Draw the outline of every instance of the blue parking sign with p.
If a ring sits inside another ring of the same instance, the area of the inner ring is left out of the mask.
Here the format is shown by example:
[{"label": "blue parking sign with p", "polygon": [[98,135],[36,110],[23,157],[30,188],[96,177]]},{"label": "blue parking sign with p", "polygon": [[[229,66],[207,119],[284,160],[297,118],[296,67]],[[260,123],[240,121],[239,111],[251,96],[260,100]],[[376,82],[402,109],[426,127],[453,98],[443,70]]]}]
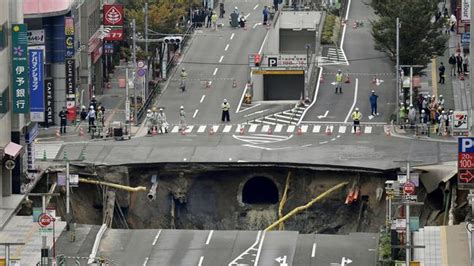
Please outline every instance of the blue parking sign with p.
[{"label": "blue parking sign with p", "polygon": [[459,138],[458,141],[458,152],[461,153],[474,153],[474,138]]}]

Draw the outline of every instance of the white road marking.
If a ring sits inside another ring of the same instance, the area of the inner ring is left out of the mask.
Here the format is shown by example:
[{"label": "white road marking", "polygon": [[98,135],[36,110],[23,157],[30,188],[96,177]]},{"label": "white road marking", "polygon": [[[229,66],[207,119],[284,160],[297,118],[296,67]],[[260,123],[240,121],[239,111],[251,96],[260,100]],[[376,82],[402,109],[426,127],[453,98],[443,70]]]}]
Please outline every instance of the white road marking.
[{"label": "white road marking", "polygon": [[207,95],[202,95],[201,100],[200,98],[200,103],[202,103],[204,99],[206,96]]},{"label": "white road marking", "polygon": [[317,244],[315,243],[313,243],[311,255],[312,259],[313,258],[315,257]]},{"label": "white road marking", "polygon": [[333,128],[335,127],[332,126],[328,126],[327,125],[326,130],[325,132],[329,132],[328,131],[332,133],[333,132]]},{"label": "white road marking", "polygon": [[146,266],[149,259],[149,257],[146,257],[144,262],[143,265],[144,266]]},{"label": "white road marking", "polygon": [[365,135],[366,134],[370,134],[372,131],[372,127],[370,126],[366,126],[364,130]]},{"label": "white road marking", "polygon": [[155,246],[159,237],[161,233],[161,231],[160,229],[155,237],[153,242],[152,245]]},{"label": "white road marking", "polygon": [[194,127],[195,126],[190,125],[192,126],[187,126],[186,131],[185,129],[185,133],[189,134],[190,133],[191,133]]},{"label": "white road marking", "polygon": [[329,112],[329,110],[326,110],[325,114],[324,115],[320,115],[319,114],[318,119],[326,118]]},{"label": "white road marking", "polygon": [[321,128],[321,126],[319,125],[314,125],[313,127],[313,131],[311,132],[315,133],[319,133]]},{"label": "white road marking", "polygon": [[197,133],[198,132],[199,133],[203,133],[205,131],[206,127],[206,125],[201,125],[198,129]]},{"label": "white road marking", "polygon": [[263,125],[261,131],[262,132],[268,132],[270,128],[270,126],[268,125]]},{"label": "white road marking", "polygon": [[254,29],[259,25],[262,23],[255,23],[252,28]]},{"label": "white road marking", "polygon": [[323,141],[323,142],[318,143],[320,144],[325,144],[329,142],[327,141]]},{"label": "white road marking", "polygon": [[217,132],[220,126],[219,125],[216,125],[212,126],[214,132]]},{"label": "white road marking", "polygon": [[171,132],[171,133],[175,133],[179,132],[179,126],[174,126]]},{"label": "white road marking", "polygon": [[239,125],[241,124],[237,125],[236,131],[234,132],[239,133],[241,132],[239,131],[243,128],[245,131],[245,126],[243,125]]},{"label": "white road marking", "polygon": [[258,8],[259,4],[256,4],[253,9],[256,10]]},{"label": "white road marking", "polygon": [[331,141],[335,141],[336,139],[337,138],[332,138]]},{"label": "white road marking", "polygon": [[259,125],[253,124],[252,124],[249,129],[248,132],[252,133],[255,132],[258,126]]},{"label": "white road marking", "polygon": [[[262,113],[271,109],[265,109],[263,110],[258,111],[245,115],[244,116],[244,117],[248,117],[254,115]],[[252,108],[251,106],[250,108]]]},{"label": "white road marking", "polygon": [[295,126],[293,125],[289,125],[287,129],[287,133],[289,133],[294,132],[295,128]]},{"label": "white road marking", "polygon": [[339,129],[338,133],[345,133],[347,128],[347,126],[340,126]]},{"label": "white road marking", "polygon": [[218,70],[218,68],[216,67],[213,73],[214,77],[215,76]]},{"label": "white road marking", "polygon": [[220,64],[223,60],[224,56],[223,54],[220,58],[219,62]]},{"label": "white road marking", "polygon": [[198,266],[202,266],[203,261],[204,257],[205,256],[201,256],[198,263]]},{"label": "white road marking", "polygon": [[230,41],[231,40],[234,38],[235,34],[236,33],[232,33],[230,37]]},{"label": "white road marking", "polygon": [[250,13],[244,16],[245,20],[247,20],[250,15]]},{"label": "white road marking", "polygon": [[276,133],[282,132],[281,131],[283,127],[283,125],[281,124],[277,124],[274,131]]},{"label": "white road marking", "polygon": [[232,127],[232,125],[226,125],[223,130],[223,133],[227,133],[230,132],[230,131]]},{"label": "white road marking", "polygon": [[212,85],[212,81],[208,81],[208,86],[210,87]]},{"label": "white road marking", "polygon": [[354,98],[353,103],[345,119],[344,123],[347,123],[349,119],[349,118],[351,115],[352,111],[354,108],[357,102],[358,86],[358,79],[357,77],[355,83]]},{"label": "white road marking", "polygon": [[301,131],[302,133],[306,133],[308,129],[308,125],[302,125],[301,127]]},{"label": "white road marking", "polygon": [[227,51],[229,47],[229,44],[227,44],[224,50]]},{"label": "white road marking", "polygon": [[[255,241],[247,250],[246,250],[237,257],[227,265],[230,266],[238,265],[238,260],[239,262],[240,258],[241,260],[243,255],[248,254],[249,251],[251,250],[255,250],[255,247],[258,243],[262,232],[260,231],[259,230]],[[240,160],[237,162],[241,161],[242,162],[247,162],[245,161]]]},{"label": "white road marking", "polygon": [[268,37],[270,31],[267,31],[267,32],[260,48],[258,54],[262,54],[262,51],[265,43]]},{"label": "white road marking", "polygon": [[205,244],[208,245],[209,245],[211,239],[213,234],[214,230],[211,230],[209,233],[208,237]]},{"label": "white road marking", "polygon": [[261,252],[263,245],[264,240],[266,232],[264,230],[262,237],[262,239],[260,241],[259,248],[258,246],[257,257],[256,255],[254,266],[257,266],[258,264],[259,259],[261,254]]},{"label": "white road marking", "polygon": [[243,146],[253,148],[265,150],[271,151],[276,150],[290,149],[293,148],[289,146],[289,147],[272,148],[265,147],[252,145],[250,144],[245,144],[241,146]]},{"label": "white road marking", "polygon": [[199,110],[200,109],[196,109],[193,115],[193,118],[195,118]]}]

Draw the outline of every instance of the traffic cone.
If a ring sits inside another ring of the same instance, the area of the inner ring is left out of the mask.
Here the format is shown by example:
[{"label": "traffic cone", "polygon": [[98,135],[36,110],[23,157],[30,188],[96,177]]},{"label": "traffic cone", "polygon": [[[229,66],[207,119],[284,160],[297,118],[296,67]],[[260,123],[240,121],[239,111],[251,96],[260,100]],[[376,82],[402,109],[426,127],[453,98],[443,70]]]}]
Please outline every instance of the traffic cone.
[{"label": "traffic cone", "polygon": [[45,161],[47,160],[47,157],[46,150],[43,150],[43,156],[42,160]]},{"label": "traffic cone", "polygon": [[84,136],[84,130],[82,126],[79,128],[79,135],[80,137]]},{"label": "traffic cone", "polygon": [[324,83],[324,78],[322,74],[320,77],[320,78],[319,82],[322,83]]},{"label": "traffic cone", "polygon": [[186,135],[186,127],[183,126],[180,130],[181,135]]},{"label": "traffic cone", "polygon": [[267,132],[268,135],[272,135],[273,132],[271,127],[270,126]]},{"label": "traffic cone", "polygon": [[211,86],[211,81],[209,81],[211,80],[207,81],[206,86],[206,88],[210,88]]},{"label": "traffic cone", "polygon": [[464,81],[465,80],[464,73],[461,72],[460,76],[459,77],[461,81]]},{"label": "traffic cone", "polygon": [[330,135],[332,134],[331,129],[330,125],[329,127],[328,125],[326,128],[325,134],[329,136]]},{"label": "traffic cone", "polygon": [[211,126],[209,130],[209,135],[213,135],[215,133],[213,127]]},{"label": "traffic cone", "polygon": [[350,79],[349,75],[346,75],[346,78],[345,83],[350,83],[351,82]]},{"label": "traffic cone", "polygon": [[355,20],[353,24],[353,29],[356,29],[357,27],[357,23]]},{"label": "traffic cone", "polygon": [[58,129],[56,129],[56,134],[55,134],[57,138],[60,138],[61,137],[60,130]]},{"label": "traffic cone", "polygon": [[235,79],[233,79],[233,86],[232,84],[233,88],[235,88],[237,87],[237,83]]},{"label": "traffic cone", "polygon": [[297,131],[297,135],[302,135],[302,131],[301,126],[298,126]]},{"label": "traffic cone", "polygon": [[375,75],[372,80],[372,84],[377,84],[377,79]]},{"label": "traffic cone", "polygon": [[153,127],[152,131],[152,135],[157,135],[157,131],[156,127]]},{"label": "traffic cone", "polygon": [[244,135],[244,126],[240,126],[240,135]]},{"label": "traffic cone", "polygon": [[385,132],[386,136],[390,137],[391,135],[390,127],[386,127],[385,130]]},{"label": "traffic cone", "polygon": [[360,127],[356,127],[355,135],[356,134],[358,136],[360,136],[362,132],[361,131]]}]

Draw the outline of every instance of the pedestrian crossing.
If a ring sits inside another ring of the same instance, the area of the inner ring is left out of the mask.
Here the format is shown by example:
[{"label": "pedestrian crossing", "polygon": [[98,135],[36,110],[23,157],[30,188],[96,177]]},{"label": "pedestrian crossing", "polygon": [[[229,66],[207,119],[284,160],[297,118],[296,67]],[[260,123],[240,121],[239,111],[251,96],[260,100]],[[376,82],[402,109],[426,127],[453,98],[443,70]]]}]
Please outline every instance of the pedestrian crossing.
[{"label": "pedestrian crossing", "polygon": [[337,64],[346,64],[347,62],[345,55],[342,50],[334,47],[330,47],[329,49],[328,47],[328,52],[326,56],[322,56],[319,60],[318,64],[320,65]]},{"label": "pedestrian crossing", "polygon": [[297,124],[302,116],[304,111],[307,107],[305,106],[298,106],[291,109],[285,110],[281,112],[268,115],[254,120],[248,123],[253,124],[259,124],[272,125],[274,126],[278,124]]},{"label": "pedestrian crossing", "polygon": [[210,134],[208,135],[218,134],[241,135],[248,134],[283,135],[298,134],[296,135],[309,134],[324,134],[328,135],[353,134],[357,133],[360,134],[381,134],[385,132],[383,125],[375,124],[371,124],[361,125],[360,131],[354,133],[354,127],[349,123],[345,124],[303,124],[299,125],[277,124],[273,125],[267,124],[229,124],[207,125],[188,125],[184,133],[180,129],[180,125],[171,125],[170,134],[179,133],[185,135],[190,134],[199,135]]}]

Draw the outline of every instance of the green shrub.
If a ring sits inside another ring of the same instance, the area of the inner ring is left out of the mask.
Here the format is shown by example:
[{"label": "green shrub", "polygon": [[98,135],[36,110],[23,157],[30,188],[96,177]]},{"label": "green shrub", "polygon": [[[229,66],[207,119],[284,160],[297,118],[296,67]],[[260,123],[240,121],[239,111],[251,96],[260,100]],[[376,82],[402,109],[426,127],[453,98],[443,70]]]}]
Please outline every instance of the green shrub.
[{"label": "green shrub", "polygon": [[321,41],[322,44],[331,44],[335,25],[336,25],[336,19],[337,17],[331,14],[328,14],[325,18],[322,34]]}]

